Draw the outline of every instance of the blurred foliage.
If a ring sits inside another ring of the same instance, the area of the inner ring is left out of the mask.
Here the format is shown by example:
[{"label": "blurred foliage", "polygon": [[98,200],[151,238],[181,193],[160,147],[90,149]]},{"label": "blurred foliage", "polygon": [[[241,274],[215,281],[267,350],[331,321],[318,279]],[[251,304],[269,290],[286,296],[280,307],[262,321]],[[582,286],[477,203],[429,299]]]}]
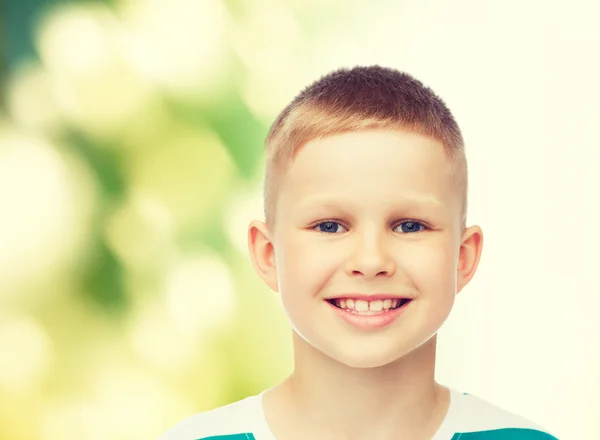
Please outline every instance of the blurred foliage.
[{"label": "blurred foliage", "polygon": [[[154,438],[184,416],[233,401],[277,383],[291,370],[289,330],[276,297],[264,287],[251,269],[245,250],[246,223],[262,214],[261,187],[263,141],[275,108],[292,97],[279,87],[264,91],[254,79],[263,76],[241,51],[245,39],[276,40],[260,24],[264,19],[243,2],[179,0],[88,2],[1,0],[2,58],[0,129],[0,356],[0,438],[60,440]],[[262,69],[281,69],[283,60],[274,59]],[[290,18],[293,10],[277,5]]]}]

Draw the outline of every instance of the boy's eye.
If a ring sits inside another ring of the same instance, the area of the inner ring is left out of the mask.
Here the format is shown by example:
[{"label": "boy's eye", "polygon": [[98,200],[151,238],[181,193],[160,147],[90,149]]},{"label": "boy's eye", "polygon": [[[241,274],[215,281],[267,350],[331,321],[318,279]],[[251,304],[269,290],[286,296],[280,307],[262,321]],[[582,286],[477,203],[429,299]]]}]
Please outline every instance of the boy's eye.
[{"label": "boy's eye", "polygon": [[[336,222],[330,221],[326,221],[328,222],[323,222],[318,224],[316,227],[321,232],[328,233],[332,233],[343,232],[346,230],[343,226]],[[345,230],[340,232],[340,228]]]},{"label": "boy's eye", "polygon": [[405,233],[412,233],[419,232],[426,228],[426,226],[419,222],[413,221],[407,221],[400,223],[397,228],[400,227],[402,232]]}]

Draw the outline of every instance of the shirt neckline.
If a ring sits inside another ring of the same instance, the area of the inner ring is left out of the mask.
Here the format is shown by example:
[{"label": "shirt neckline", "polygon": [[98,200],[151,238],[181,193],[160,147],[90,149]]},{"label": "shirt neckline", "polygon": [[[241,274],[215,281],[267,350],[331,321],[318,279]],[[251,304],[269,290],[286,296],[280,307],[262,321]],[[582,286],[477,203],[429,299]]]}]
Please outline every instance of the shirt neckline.
[{"label": "shirt neckline", "polygon": [[[456,419],[455,414],[458,410],[459,401],[462,394],[452,387],[448,387],[450,394],[450,399],[449,406],[442,422],[433,436],[430,440],[451,440],[455,433],[453,422]],[[264,407],[264,394],[271,389],[269,388],[254,396],[256,405],[256,418],[257,422],[254,434],[257,440],[277,440],[270,428],[267,422]]]}]

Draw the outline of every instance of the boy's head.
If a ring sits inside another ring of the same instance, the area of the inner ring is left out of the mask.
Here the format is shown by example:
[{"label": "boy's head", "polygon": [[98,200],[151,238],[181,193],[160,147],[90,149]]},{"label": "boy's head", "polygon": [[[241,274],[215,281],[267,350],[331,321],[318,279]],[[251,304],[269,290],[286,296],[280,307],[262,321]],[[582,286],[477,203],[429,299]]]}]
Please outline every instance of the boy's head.
[{"label": "boy's head", "polygon": [[[419,82],[407,75],[379,67],[335,71],[304,90],[277,119],[267,139],[267,173],[265,192],[266,223],[253,221],[249,230],[250,253],[257,272],[273,290],[280,292],[283,305],[296,333],[296,353],[321,354],[352,367],[375,367],[385,365],[404,357],[432,339],[451,311],[456,293],[469,282],[478,264],[482,242],[482,232],[476,225],[465,229],[466,192],[466,164],[462,140],[458,126],[441,100]],[[352,321],[347,314],[381,314],[396,317],[385,325],[373,326],[384,315]],[[399,312],[390,312],[399,297],[410,299]]]},{"label": "boy's head", "polygon": [[267,224],[274,224],[276,207],[281,179],[303,145],[311,140],[342,133],[375,129],[392,129],[422,134],[440,142],[453,168],[453,185],[463,201],[461,212],[463,226],[466,221],[467,203],[467,166],[462,135],[458,126],[451,113],[442,100],[432,91],[410,75],[391,69],[377,66],[337,70],[325,76],[304,89],[278,116],[272,126],[266,140],[266,171],[264,193],[264,207]]}]

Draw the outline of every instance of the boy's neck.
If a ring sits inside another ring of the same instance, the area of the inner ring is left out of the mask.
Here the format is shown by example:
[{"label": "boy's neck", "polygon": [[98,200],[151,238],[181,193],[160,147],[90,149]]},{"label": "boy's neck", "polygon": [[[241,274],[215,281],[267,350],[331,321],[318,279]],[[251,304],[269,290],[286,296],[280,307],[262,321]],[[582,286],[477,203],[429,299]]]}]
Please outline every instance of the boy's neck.
[{"label": "boy's neck", "polygon": [[[449,391],[436,383],[434,378],[436,342],[435,337],[399,361],[384,367],[369,369],[350,368],[322,355],[294,333],[295,368],[294,373],[280,385],[265,394],[265,411],[268,423],[278,440],[298,438],[331,439],[356,439],[383,440],[403,438],[420,439],[430,439],[444,419],[449,405]],[[290,436],[291,430],[299,435]]]}]

